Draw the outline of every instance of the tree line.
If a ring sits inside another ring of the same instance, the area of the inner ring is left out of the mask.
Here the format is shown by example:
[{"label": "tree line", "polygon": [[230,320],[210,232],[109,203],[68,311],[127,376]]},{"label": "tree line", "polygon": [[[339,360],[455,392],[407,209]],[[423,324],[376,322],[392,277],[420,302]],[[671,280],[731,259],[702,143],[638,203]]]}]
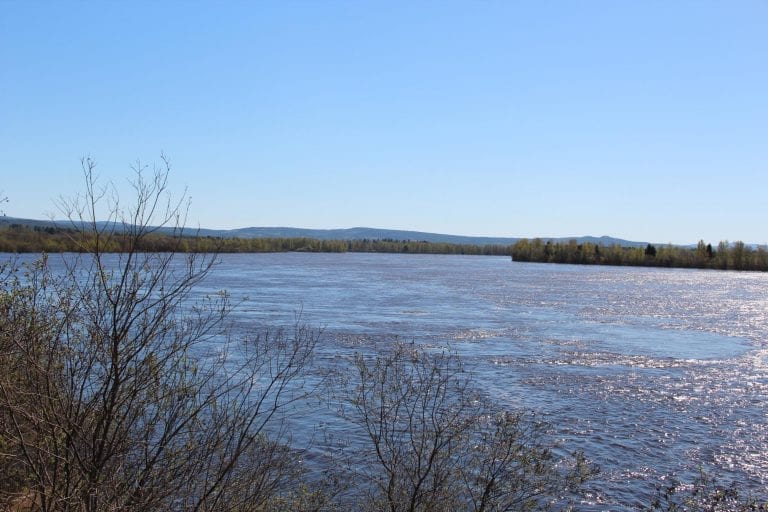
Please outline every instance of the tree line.
[{"label": "tree line", "polygon": [[[356,252],[472,255],[510,256],[511,246],[498,244],[479,245],[430,242],[426,241],[382,239],[338,240],[323,240],[303,237],[295,238],[233,238],[187,235],[180,233],[149,233],[138,242],[127,232],[116,231],[100,249],[104,252],[127,252],[134,249],[144,252],[217,253],[315,252],[330,253]],[[0,252],[13,253],[30,253],[87,252],[93,247],[93,234],[76,227],[36,226],[14,223],[0,227]],[[138,243],[138,247],[131,247],[133,243]]]},{"label": "tree line", "polygon": [[[135,250],[145,252],[208,253],[245,253],[300,252],[331,253],[357,252],[378,253],[512,256],[515,261],[527,262],[712,269],[768,271],[768,248],[761,246],[754,248],[740,241],[735,242],[721,241],[714,247],[701,239],[694,248],[670,245],[635,247],[597,244],[572,240],[563,243],[540,239],[522,239],[511,245],[495,244],[477,245],[389,239],[323,240],[303,237],[289,238],[228,238],[169,232],[150,232],[139,241],[134,240],[128,231],[116,230],[108,241],[101,241],[100,251],[117,253]],[[94,242],[92,232],[75,227],[38,226],[14,223],[0,226],[0,253],[27,253],[90,252]]]},{"label": "tree line", "polygon": [[695,248],[670,245],[656,246],[648,243],[645,247],[628,247],[617,245],[594,244],[589,242],[579,243],[575,239],[564,243],[537,239],[521,239],[513,245],[511,250],[513,261],[599,265],[639,266],[736,270],[768,271],[768,251],[764,245],[754,248],[740,241],[732,243],[723,240],[715,247],[700,240]]}]

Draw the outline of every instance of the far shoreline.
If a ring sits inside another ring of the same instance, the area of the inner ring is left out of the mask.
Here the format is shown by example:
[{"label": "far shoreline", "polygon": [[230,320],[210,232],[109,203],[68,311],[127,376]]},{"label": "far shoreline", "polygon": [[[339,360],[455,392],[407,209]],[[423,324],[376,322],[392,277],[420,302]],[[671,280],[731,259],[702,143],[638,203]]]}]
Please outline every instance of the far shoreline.
[{"label": "far shoreline", "polygon": [[117,231],[97,233],[88,229],[78,229],[47,226],[13,224],[0,227],[0,253],[18,254],[27,253],[91,253],[96,249],[101,253],[145,252],[172,253],[249,253],[363,253],[492,256],[511,257],[512,261],[519,262],[638,267],[681,268],[768,272],[768,249],[764,246],[753,247],[738,241],[733,243],[722,241],[715,247],[702,241],[693,247],[648,244],[644,247],[586,242],[580,243],[575,239],[564,242],[541,239],[521,239],[513,244],[479,244],[439,242],[418,240],[373,239],[329,240],[304,237],[245,238],[206,236],[187,236],[149,231],[137,239]]}]

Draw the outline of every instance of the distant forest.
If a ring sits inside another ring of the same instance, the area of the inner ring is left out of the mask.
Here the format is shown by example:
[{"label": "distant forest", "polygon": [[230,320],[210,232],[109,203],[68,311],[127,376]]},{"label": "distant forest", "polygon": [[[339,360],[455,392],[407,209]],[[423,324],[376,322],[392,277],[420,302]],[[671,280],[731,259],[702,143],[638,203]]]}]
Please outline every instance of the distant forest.
[{"label": "distant forest", "polygon": [[607,265],[715,269],[768,271],[768,250],[763,246],[753,248],[740,241],[732,243],[721,241],[716,248],[700,240],[695,248],[667,245],[657,247],[651,244],[644,247],[624,247],[616,245],[607,246],[588,243],[579,244],[575,240],[565,243],[546,241],[539,239],[521,239],[512,246],[512,257],[514,261],[530,262]]},{"label": "distant forest", "polygon": [[[512,246],[495,244],[485,245],[441,243],[423,241],[380,239],[342,240],[321,240],[309,238],[228,238],[205,236],[175,236],[171,234],[154,233],[140,239],[138,251],[151,252],[191,252],[250,253],[287,252],[322,252],[331,253],[356,252],[479,255],[510,256]],[[51,253],[62,252],[86,252],[91,250],[93,242],[85,231],[51,226],[33,226],[21,224],[11,224],[0,228],[0,252],[20,253],[43,252]],[[105,244],[100,250],[107,252],[124,252],[130,249],[127,245],[135,239],[122,236],[118,233],[100,242]]]},{"label": "distant forest", "polygon": [[[309,252],[339,253],[350,252],[473,255],[511,256],[514,261],[525,262],[689,268],[768,271],[768,249],[763,246],[753,248],[742,242],[721,241],[715,248],[701,240],[695,248],[669,245],[656,246],[649,243],[646,247],[628,247],[575,241],[556,242],[539,239],[521,239],[513,245],[479,245],[384,239],[338,240],[321,240],[310,238],[229,238],[205,236],[175,236],[171,234],[154,233],[140,239],[139,251],[152,252],[207,252],[230,253]],[[93,241],[85,231],[51,226],[36,226],[21,224],[0,225],[0,252],[12,253],[55,252],[85,252],[91,250]],[[127,244],[133,239],[116,234],[105,240],[101,240],[103,252],[124,252],[130,249]]]}]

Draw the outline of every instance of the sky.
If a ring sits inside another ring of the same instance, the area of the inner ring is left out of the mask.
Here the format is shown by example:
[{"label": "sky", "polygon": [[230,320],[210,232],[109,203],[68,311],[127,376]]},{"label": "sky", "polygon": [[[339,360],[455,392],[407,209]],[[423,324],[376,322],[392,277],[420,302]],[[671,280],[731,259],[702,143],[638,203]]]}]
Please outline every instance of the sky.
[{"label": "sky", "polygon": [[0,191],[9,201],[0,207],[9,216],[29,218],[61,217],[56,201],[83,192],[81,157],[94,158],[101,181],[112,182],[126,203],[132,166],[158,164],[162,153],[171,161],[170,190],[191,196],[190,225],[210,228],[281,226],[312,228],[375,227],[467,235],[536,237],[606,235],[639,241],[686,243],[723,240],[768,243],[768,7],[767,1],[564,1],[206,1],[47,1],[0,0]]}]

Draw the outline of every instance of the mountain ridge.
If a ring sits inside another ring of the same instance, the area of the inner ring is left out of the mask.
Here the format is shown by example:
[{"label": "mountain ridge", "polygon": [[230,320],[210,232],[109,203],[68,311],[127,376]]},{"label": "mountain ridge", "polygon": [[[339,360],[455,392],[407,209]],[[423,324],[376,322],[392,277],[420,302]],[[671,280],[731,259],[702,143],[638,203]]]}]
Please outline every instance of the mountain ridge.
[{"label": "mountain ridge", "polygon": [[[627,247],[646,246],[646,242],[632,241],[603,235],[599,237],[589,235],[585,236],[557,237],[503,237],[458,235],[409,230],[361,227],[325,229],[286,227],[264,227],[253,226],[241,228],[229,229],[192,228],[188,227],[184,229],[185,234],[226,238],[311,238],[321,240],[359,240],[368,239],[410,241],[424,241],[434,243],[444,243],[478,245],[511,245],[524,238],[532,239],[537,238],[555,243],[575,240],[579,243],[590,243],[606,245],[619,245]],[[42,220],[10,217],[0,217],[0,225],[19,224],[29,226],[50,227],[55,226],[64,228],[72,226],[69,221]],[[169,232],[171,228],[165,228],[160,231]],[[104,221],[98,224],[104,225]]]}]

